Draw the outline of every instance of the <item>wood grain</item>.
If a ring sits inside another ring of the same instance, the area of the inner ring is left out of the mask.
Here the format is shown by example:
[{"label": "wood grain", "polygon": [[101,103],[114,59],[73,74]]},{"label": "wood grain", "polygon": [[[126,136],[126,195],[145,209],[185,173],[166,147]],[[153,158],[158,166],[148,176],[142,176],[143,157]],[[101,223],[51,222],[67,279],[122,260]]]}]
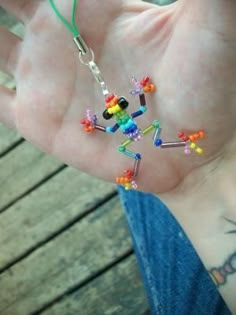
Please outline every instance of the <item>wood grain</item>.
[{"label": "wood grain", "polygon": [[[1,287],[5,289],[0,290],[0,315],[24,315],[33,313],[47,303],[61,295],[67,290],[78,285],[92,275],[118,259],[132,248],[124,216],[121,210],[119,200],[116,198],[99,208],[96,212],[89,215],[74,225],[40,248],[36,250],[26,258],[9,269],[0,276]],[[94,298],[90,295],[89,299]]]},{"label": "wood grain", "polygon": [[115,194],[115,187],[111,184],[109,184],[71,168],[68,168],[58,174],[11,207],[5,212],[0,215],[0,270],[13,262],[42,243],[45,242],[53,236],[58,233],[76,220],[97,207],[105,200]]},{"label": "wood grain", "polygon": [[8,128],[3,125],[0,124],[0,157],[4,154],[11,149],[11,147],[18,143],[21,138],[21,136],[15,132],[15,131]]},{"label": "wood grain", "polygon": [[[16,131],[8,129],[8,128],[0,124],[0,157],[3,152],[4,152],[8,151],[11,146],[18,142],[21,138],[21,137]],[[22,38],[24,35],[24,29],[23,25],[15,20],[14,17],[10,16],[4,11],[0,8],[0,25],[1,25],[9,29],[9,30]],[[5,86],[11,89],[15,89],[16,87],[13,78],[0,71],[0,84]]]},{"label": "wood grain", "polygon": [[9,204],[24,194],[34,186],[61,167],[62,163],[58,161],[53,158],[46,155],[42,152],[30,144],[25,142],[19,146],[9,153],[0,159],[0,211]]},{"label": "wood grain", "polygon": [[[139,279],[139,273],[137,269],[136,260],[133,254],[132,255],[97,278],[84,287],[79,290],[77,290],[71,294],[65,296],[62,300],[51,307],[47,310],[41,313],[43,315],[73,315],[77,314],[86,315],[128,315],[142,315],[148,308],[148,304],[145,295],[144,289]],[[93,298],[88,301],[88,297],[93,297]]]}]

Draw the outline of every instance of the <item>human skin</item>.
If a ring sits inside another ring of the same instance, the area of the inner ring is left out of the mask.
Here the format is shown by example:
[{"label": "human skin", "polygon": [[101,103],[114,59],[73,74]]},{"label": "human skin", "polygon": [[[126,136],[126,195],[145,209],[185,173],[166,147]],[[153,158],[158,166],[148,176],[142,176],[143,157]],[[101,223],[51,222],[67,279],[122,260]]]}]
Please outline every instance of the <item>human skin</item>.
[{"label": "human skin", "polygon": [[[85,1],[80,0],[76,13],[79,30],[88,44],[95,51],[96,61],[111,91],[129,97],[129,78],[134,74],[138,78],[148,74],[157,86],[157,92],[147,96],[148,113],[136,120],[143,126],[147,126],[156,118],[163,128],[162,138],[167,141],[177,139],[178,132],[182,130],[189,133],[204,129],[208,137],[198,143],[204,148],[204,154],[200,156],[194,153],[186,157],[180,149],[161,150],[152,146],[151,139],[140,142],[136,149],[142,153],[143,158],[138,179],[139,189],[157,194],[164,200],[185,230],[208,270],[214,267],[222,266],[229,256],[235,254],[235,233],[226,234],[230,222],[224,218],[236,221],[236,202],[234,196],[234,189],[236,182],[236,123],[236,37],[235,26],[236,1],[230,0],[183,0],[166,7],[161,7],[138,0]],[[39,147],[44,151],[62,160],[66,163],[105,180],[112,181],[126,169],[132,167],[132,161],[117,153],[117,147],[124,137],[118,132],[114,135],[96,132],[90,135],[82,132],[80,121],[84,116],[87,108],[92,108],[101,118],[104,107],[104,100],[99,85],[97,85],[87,67],[80,64],[77,52],[73,42],[73,36],[57,18],[46,0],[0,0],[0,5],[24,23],[26,31],[23,41],[0,27],[0,68],[14,77],[17,88],[14,92],[0,86],[0,121],[19,131],[26,139]],[[236,291],[236,273],[231,273],[225,284],[218,289],[231,310],[236,313],[236,303],[232,293]],[[64,16],[69,19],[71,15],[71,4],[66,0],[57,0],[57,5]],[[136,111],[137,101],[131,100],[130,111]],[[100,119],[99,124],[108,124]]]}]

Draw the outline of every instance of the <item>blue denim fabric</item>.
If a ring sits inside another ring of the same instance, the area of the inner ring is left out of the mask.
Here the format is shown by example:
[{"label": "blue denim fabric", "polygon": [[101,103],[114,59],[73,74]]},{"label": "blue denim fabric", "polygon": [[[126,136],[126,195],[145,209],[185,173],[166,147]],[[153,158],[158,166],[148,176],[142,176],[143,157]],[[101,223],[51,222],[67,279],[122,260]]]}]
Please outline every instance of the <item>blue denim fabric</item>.
[{"label": "blue denim fabric", "polygon": [[166,206],[155,196],[134,191],[126,191],[122,188],[118,188],[127,217],[133,241],[134,248],[148,297],[152,314],[155,315],[161,314],[166,315],[219,315],[231,314],[221,297],[200,260],[197,254],[184,232]]}]

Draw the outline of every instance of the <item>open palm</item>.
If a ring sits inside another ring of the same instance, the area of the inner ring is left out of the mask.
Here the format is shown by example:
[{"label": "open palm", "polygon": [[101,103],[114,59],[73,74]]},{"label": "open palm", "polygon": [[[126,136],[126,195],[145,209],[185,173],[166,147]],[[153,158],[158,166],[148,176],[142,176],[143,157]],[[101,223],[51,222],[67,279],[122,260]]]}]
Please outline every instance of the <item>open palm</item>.
[{"label": "open palm", "polygon": [[[184,1],[162,8],[136,0],[89,1],[81,0],[78,5],[76,18],[80,32],[95,53],[97,63],[102,72],[110,91],[127,97],[130,101],[130,113],[138,109],[138,100],[129,95],[131,76],[135,75],[138,79],[145,75],[149,75],[158,88],[156,93],[147,96],[148,112],[137,120],[141,127],[148,126],[155,118],[159,121],[163,130],[162,136],[165,141],[175,140],[180,129],[190,133],[203,129],[207,132],[208,138],[199,142],[200,146],[205,150],[202,156],[195,155],[185,156],[182,149],[161,150],[153,146],[151,136],[133,147],[135,152],[141,152],[143,157],[138,182],[140,189],[156,192],[167,192],[182,183],[184,179],[203,172],[227,154],[228,150],[235,150],[235,125],[236,111],[234,105],[236,84],[233,79],[236,74],[236,61],[233,35],[218,24],[210,23],[204,14],[203,5],[192,10],[190,2]],[[44,150],[67,163],[99,177],[112,181],[125,170],[132,167],[134,161],[117,153],[117,147],[124,138],[119,132],[113,135],[96,132],[89,134],[84,133],[79,121],[84,117],[87,108],[93,109],[99,116],[101,125],[107,125],[102,116],[104,101],[100,88],[95,82],[88,68],[81,64],[73,41],[73,37],[55,15],[47,1],[22,0],[18,1],[0,0],[0,5],[24,21],[26,32],[23,41],[1,29],[1,45],[0,52],[2,68],[14,76],[17,88],[16,93],[1,87],[0,117],[3,122],[17,129],[24,137]],[[67,0],[57,0],[56,4],[64,16],[69,19],[71,15],[71,2]]]}]

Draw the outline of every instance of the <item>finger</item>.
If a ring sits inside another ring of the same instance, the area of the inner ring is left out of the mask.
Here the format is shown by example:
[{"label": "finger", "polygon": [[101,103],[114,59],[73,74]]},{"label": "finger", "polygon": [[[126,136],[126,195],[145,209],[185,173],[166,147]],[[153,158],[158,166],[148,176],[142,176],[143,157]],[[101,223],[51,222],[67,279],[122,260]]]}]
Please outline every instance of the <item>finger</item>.
[{"label": "finger", "polygon": [[9,127],[14,129],[16,128],[15,119],[14,106],[15,92],[5,87],[0,85],[0,123],[2,123]]},{"label": "finger", "polygon": [[0,7],[1,7],[16,18],[24,23],[30,20],[30,19],[33,15],[41,0],[36,0],[38,1],[32,0],[0,0]]},{"label": "finger", "polygon": [[1,42],[0,49],[0,70],[8,74],[13,75],[17,60],[17,54],[21,41],[21,39],[17,36],[4,28],[0,26],[0,44]]}]

